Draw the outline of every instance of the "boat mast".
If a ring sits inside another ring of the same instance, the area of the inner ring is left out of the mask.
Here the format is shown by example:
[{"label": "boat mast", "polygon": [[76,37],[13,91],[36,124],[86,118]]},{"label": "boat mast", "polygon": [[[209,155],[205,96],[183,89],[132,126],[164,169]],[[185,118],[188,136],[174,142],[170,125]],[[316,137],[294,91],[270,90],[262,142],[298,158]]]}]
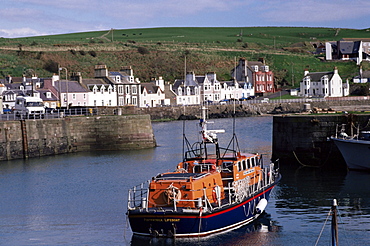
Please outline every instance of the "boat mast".
[{"label": "boat mast", "polygon": [[202,128],[202,132],[201,130],[202,136],[202,142],[204,146],[205,154],[205,158],[207,158],[207,150],[206,145],[207,143],[211,143],[215,144],[216,156],[217,159],[221,158],[220,157],[220,153],[219,149],[217,133],[223,133],[226,131],[222,130],[208,130],[207,127],[206,111],[207,109],[208,108],[204,107],[202,109],[202,118],[200,121],[200,125]]}]

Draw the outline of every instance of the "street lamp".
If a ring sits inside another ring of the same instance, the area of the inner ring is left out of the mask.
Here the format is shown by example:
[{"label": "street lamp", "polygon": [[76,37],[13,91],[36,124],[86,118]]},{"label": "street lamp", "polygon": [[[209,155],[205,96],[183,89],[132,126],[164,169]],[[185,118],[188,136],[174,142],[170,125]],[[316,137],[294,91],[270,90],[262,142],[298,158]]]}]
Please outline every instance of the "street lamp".
[{"label": "street lamp", "polygon": [[[64,67],[59,67],[59,75],[61,70],[62,71],[64,69],[65,69],[66,77],[66,99],[67,109],[69,108],[68,99],[68,77],[67,79],[68,72],[66,68]],[[59,78],[60,80],[60,77]],[[60,99],[61,101],[61,98]]]}]

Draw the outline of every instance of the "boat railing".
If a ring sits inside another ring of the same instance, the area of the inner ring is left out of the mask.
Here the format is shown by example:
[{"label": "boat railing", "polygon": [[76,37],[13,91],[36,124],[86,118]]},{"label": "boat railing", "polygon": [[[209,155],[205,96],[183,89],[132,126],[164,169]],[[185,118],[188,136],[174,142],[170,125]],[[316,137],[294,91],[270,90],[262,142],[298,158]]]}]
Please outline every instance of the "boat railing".
[{"label": "boat railing", "polygon": [[147,208],[148,195],[149,195],[148,189],[150,182],[150,180],[149,180],[145,182],[140,184],[140,185],[135,186],[129,190],[128,199],[128,209],[143,208]]},{"label": "boat railing", "polygon": [[[278,176],[278,172],[275,168],[273,163],[260,170],[260,174],[257,182],[251,185],[249,176],[243,179],[232,182],[229,182],[227,187],[224,187],[225,197],[222,201],[219,199],[211,201],[208,198],[207,193],[207,189],[214,189],[212,188],[205,188],[201,189],[203,193],[203,197],[196,199],[181,199],[174,198],[172,205],[168,205],[150,209],[156,209],[164,211],[178,211],[179,206],[177,205],[181,202],[194,202],[196,206],[193,208],[189,208],[181,207],[182,210],[187,210],[190,212],[199,211],[199,209],[203,209],[203,211],[211,211],[225,207],[243,200],[262,190],[267,188],[275,182]],[[128,205],[128,210],[139,209],[143,209],[148,210],[149,194],[149,189],[150,179],[149,181],[136,186],[129,190]]]}]

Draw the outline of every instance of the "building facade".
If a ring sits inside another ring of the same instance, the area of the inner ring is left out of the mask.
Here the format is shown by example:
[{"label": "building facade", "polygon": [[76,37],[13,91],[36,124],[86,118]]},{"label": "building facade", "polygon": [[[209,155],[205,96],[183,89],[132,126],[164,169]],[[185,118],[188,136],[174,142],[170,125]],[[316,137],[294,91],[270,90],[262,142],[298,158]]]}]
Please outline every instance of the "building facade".
[{"label": "building facade", "polygon": [[340,97],[349,95],[349,85],[348,81],[343,82],[340,76],[336,67],[335,67],[333,72],[311,72],[311,73],[307,70],[305,71],[303,80],[300,83],[300,91],[299,95],[303,97]]}]

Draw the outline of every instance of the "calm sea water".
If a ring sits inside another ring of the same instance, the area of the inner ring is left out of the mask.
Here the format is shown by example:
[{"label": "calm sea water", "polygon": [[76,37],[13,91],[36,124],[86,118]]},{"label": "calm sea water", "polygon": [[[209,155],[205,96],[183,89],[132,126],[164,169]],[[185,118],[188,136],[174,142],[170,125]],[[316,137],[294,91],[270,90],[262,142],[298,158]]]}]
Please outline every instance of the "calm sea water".
[{"label": "calm sea water", "polygon": [[[126,218],[127,190],[162,171],[173,170],[177,162],[181,160],[183,128],[190,137],[190,131],[196,130],[197,121],[188,121],[185,126],[182,122],[154,123],[153,127],[158,145],[155,149],[132,151],[88,153],[82,153],[4,162],[0,162],[0,245],[225,245],[314,245],[321,234],[318,245],[330,245],[330,232],[329,222],[325,223],[333,198],[338,199],[340,216],[339,221],[340,245],[370,245],[370,174],[353,172],[343,173],[330,173],[310,168],[282,168],[283,179],[273,192],[265,214],[252,224],[227,233],[205,238],[180,240],[133,237]],[[264,154],[266,162],[271,155],[272,117],[267,117],[236,118],[235,125],[240,147],[244,151],[256,151]],[[218,136],[230,139],[233,123],[231,119],[214,120],[213,129],[225,129],[226,133]]]}]

